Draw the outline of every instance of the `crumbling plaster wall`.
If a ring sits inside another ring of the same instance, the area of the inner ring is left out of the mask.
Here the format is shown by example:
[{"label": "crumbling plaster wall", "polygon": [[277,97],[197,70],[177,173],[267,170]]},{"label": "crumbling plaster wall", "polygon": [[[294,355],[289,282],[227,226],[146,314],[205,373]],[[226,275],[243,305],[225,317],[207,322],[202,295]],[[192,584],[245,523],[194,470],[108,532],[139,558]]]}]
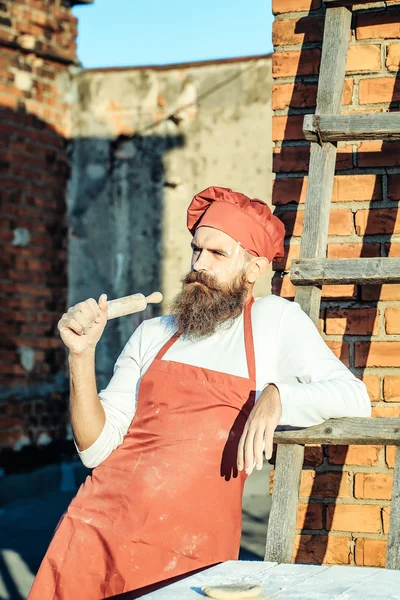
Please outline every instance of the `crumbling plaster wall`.
[{"label": "crumbling plaster wall", "polygon": [[[186,207],[195,193],[211,185],[226,186],[269,202],[271,195],[271,64],[269,56],[246,59],[157,68],[86,70],[75,76],[76,106],[73,122],[72,171],[67,198],[69,222],[69,306],[90,296],[97,298],[103,291],[111,298],[138,292],[148,294],[160,288],[164,295],[163,306],[148,308],[145,313],[110,322],[98,350],[97,365],[100,388],[107,383],[115,360],[123,345],[141,320],[168,310],[168,304],[180,287],[180,278],[188,271],[190,263],[190,235],[186,228]],[[269,294],[270,280],[266,276],[257,287],[256,295]]]}]

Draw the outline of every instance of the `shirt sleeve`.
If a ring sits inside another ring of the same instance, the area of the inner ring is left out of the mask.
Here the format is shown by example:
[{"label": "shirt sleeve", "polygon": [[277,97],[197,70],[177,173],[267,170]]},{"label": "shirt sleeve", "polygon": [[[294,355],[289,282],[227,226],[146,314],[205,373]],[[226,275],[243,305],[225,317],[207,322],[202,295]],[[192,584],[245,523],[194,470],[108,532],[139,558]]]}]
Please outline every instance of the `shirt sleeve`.
[{"label": "shirt sleeve", "polygon": [[279,389],[282,405],[282,414],[279,425],[306,427],[318,424],[330,418],[371,416],[371,406],[369,397],[364,383],[355,377],[347,367],[336,357],[323,340],[314,324],[297,303],[290,303],[285,307],[278,332],[278,381],[270,381]]},{"label": "shirt sleeve", "polygon": [[88,448],[81,452],[77,447],[78,454],[84,465],[90,468],[94,468],[104,461],[121,443],[128,430],[136,411],[138,390],[141,374],[141,344],[143,332],[143,322],[135,331],[126,344],[114,365],[113,375],[105,389],[99,392],[100,401],[105,411],[106,421],[102,431],[96,441]]}]

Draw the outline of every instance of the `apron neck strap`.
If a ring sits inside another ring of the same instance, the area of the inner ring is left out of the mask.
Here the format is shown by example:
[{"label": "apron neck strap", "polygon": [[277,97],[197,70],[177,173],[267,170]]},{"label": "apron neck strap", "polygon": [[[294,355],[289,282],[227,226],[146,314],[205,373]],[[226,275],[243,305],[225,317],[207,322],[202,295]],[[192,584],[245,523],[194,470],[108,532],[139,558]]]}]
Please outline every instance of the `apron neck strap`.
[{"label": "apron neck strap", "polygon": [[[255,359],[253,335],[251,313],[251,309],[255,299],[252,297],[247,303],[244,309],[244,338],[249,379],[255,382],[256,378],[256,372]],[[154,359],[161,360],[167,352],[179,338],[181,334],[175,333],[161,348]]]},{"label": "apron neck strap", "polygon": [[177,333],[175,333],[160,349],[155,358],[156,359],[161,360],[164,356],[166,353],[179,338],[181,336]]},{"label": "apron neck strap", "polygon": [[249,379],[255,383],[256,379],[256,367],[254,345],[252,323],[251,310],[254,303],[254,298],[252,297],[247,303],[244,310],[244,335],[246,355],[248,371],[249,375]]}]

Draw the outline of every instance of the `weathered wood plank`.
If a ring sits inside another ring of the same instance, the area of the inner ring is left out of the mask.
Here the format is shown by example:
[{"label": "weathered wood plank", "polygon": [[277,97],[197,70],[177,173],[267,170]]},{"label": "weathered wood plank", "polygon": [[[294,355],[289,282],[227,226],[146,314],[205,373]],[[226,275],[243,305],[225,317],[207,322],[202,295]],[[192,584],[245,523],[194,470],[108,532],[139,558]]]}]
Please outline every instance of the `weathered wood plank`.
[{"label": "weathered wood plank", "polygon": [[293,284],[299,286],[344,284],[348,283],[367,284],[400,283],[400,258],[369,258],[347,259],[295,259],[292,263],[290,277]]},{"label": "weathered wood plank", "polygon": [[354,140],[396,140],[400,139],[400,112],[394,112],[392,113],[362,114],[346,115],[306,115],[304,119],[303,128],[306,139],[315,142],[321,143]]},{"label": "weathered wood plank", "polygon": [[[312,144],[309,176],[300,254],[301,258],[319,258],[325,256],[327,240],[330,208],[336,161],[336,147],[329,143],[322,146],[318,144]],[[297,290],[295,299],[304,311],[308,314],[316,325],[318,321],[320,308],[321,290],[315,287],[302,291]]]},{"label": "weathered wood plank", "polygon": [[335,8],[329,9],[326,13],[325,19],[321,61],[318,84],[316,114],[340,114],[342,96],[344,84],[345,71],[352,14],[348,8],[342,6]]},{"label": "weathered wood plank", "polygon": [[[325,257],[328,231],[329,216],[336,161],[336,146],[330,143],[321,146],[317,143],[312,143],[311,150],[309,173],[300,256],[304,258],[320,258]],[[343,91],[346,61],[351,20],[351,12],[345,7],[331,9],[326,12],[317,98],[316,114],[339,114],[341,107],[341,100]],[[304,290],[297,290],[296,300],[316,324],[319,315],[321,292],[317,287],[311,287]]]},{"label": "weathered wood plank", "polygon": [[304,459],[304,446],[291,444],[287,446],[278,445],[274,481],[274,486],[271,509],[268,526],[265,557],[266,561],[282,563],[291,563],[293,555],[300,482],[301,473]]},{"label": "weathered wood plank", "polygon": [[368,418],[355,417],[351,418],[330,419],[321,424],[312,427],[301,429],[296,429],[292,428],[283,430],[276,431],[274,437],[274,443],[280,444],[313,444],[366,445],[370,444],[383,445],[393,445],[400,446],[400,418]]},{"label": "weathered wood plank", "polygon": [[302,286],[296,288],[295,300],[301,307],[304,312],[309,315],[315,326],[317,327],[320,313],[321,293],[321,288],[314,286]]},{"label": "weathered wood plank", "polygon": [[387,551],[386,568],[400,570],[400,447],[397,447],[396,452],[394,474],[392,493],[391,509],[388,539]]}]

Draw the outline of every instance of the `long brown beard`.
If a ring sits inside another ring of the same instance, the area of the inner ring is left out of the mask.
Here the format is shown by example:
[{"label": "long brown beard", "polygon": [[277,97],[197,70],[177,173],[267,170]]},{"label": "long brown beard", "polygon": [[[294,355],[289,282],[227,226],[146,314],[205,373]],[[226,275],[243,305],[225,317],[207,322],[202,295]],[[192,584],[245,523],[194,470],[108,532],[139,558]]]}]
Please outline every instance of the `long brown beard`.
[{"label": "long brown beard", "polygon": [[171,305],[170,312],[174,317],[179,333],[183,334],[192,339],[198,339],[213,334],[219,324],[235,318],[241,313],[245,305],[249,286],[243,273],[237,276],[229,285],[223,286],[218,283],[216,278],[201,271],[199,272],[191,271],[182,280],[182,291],[176,296]]}]

